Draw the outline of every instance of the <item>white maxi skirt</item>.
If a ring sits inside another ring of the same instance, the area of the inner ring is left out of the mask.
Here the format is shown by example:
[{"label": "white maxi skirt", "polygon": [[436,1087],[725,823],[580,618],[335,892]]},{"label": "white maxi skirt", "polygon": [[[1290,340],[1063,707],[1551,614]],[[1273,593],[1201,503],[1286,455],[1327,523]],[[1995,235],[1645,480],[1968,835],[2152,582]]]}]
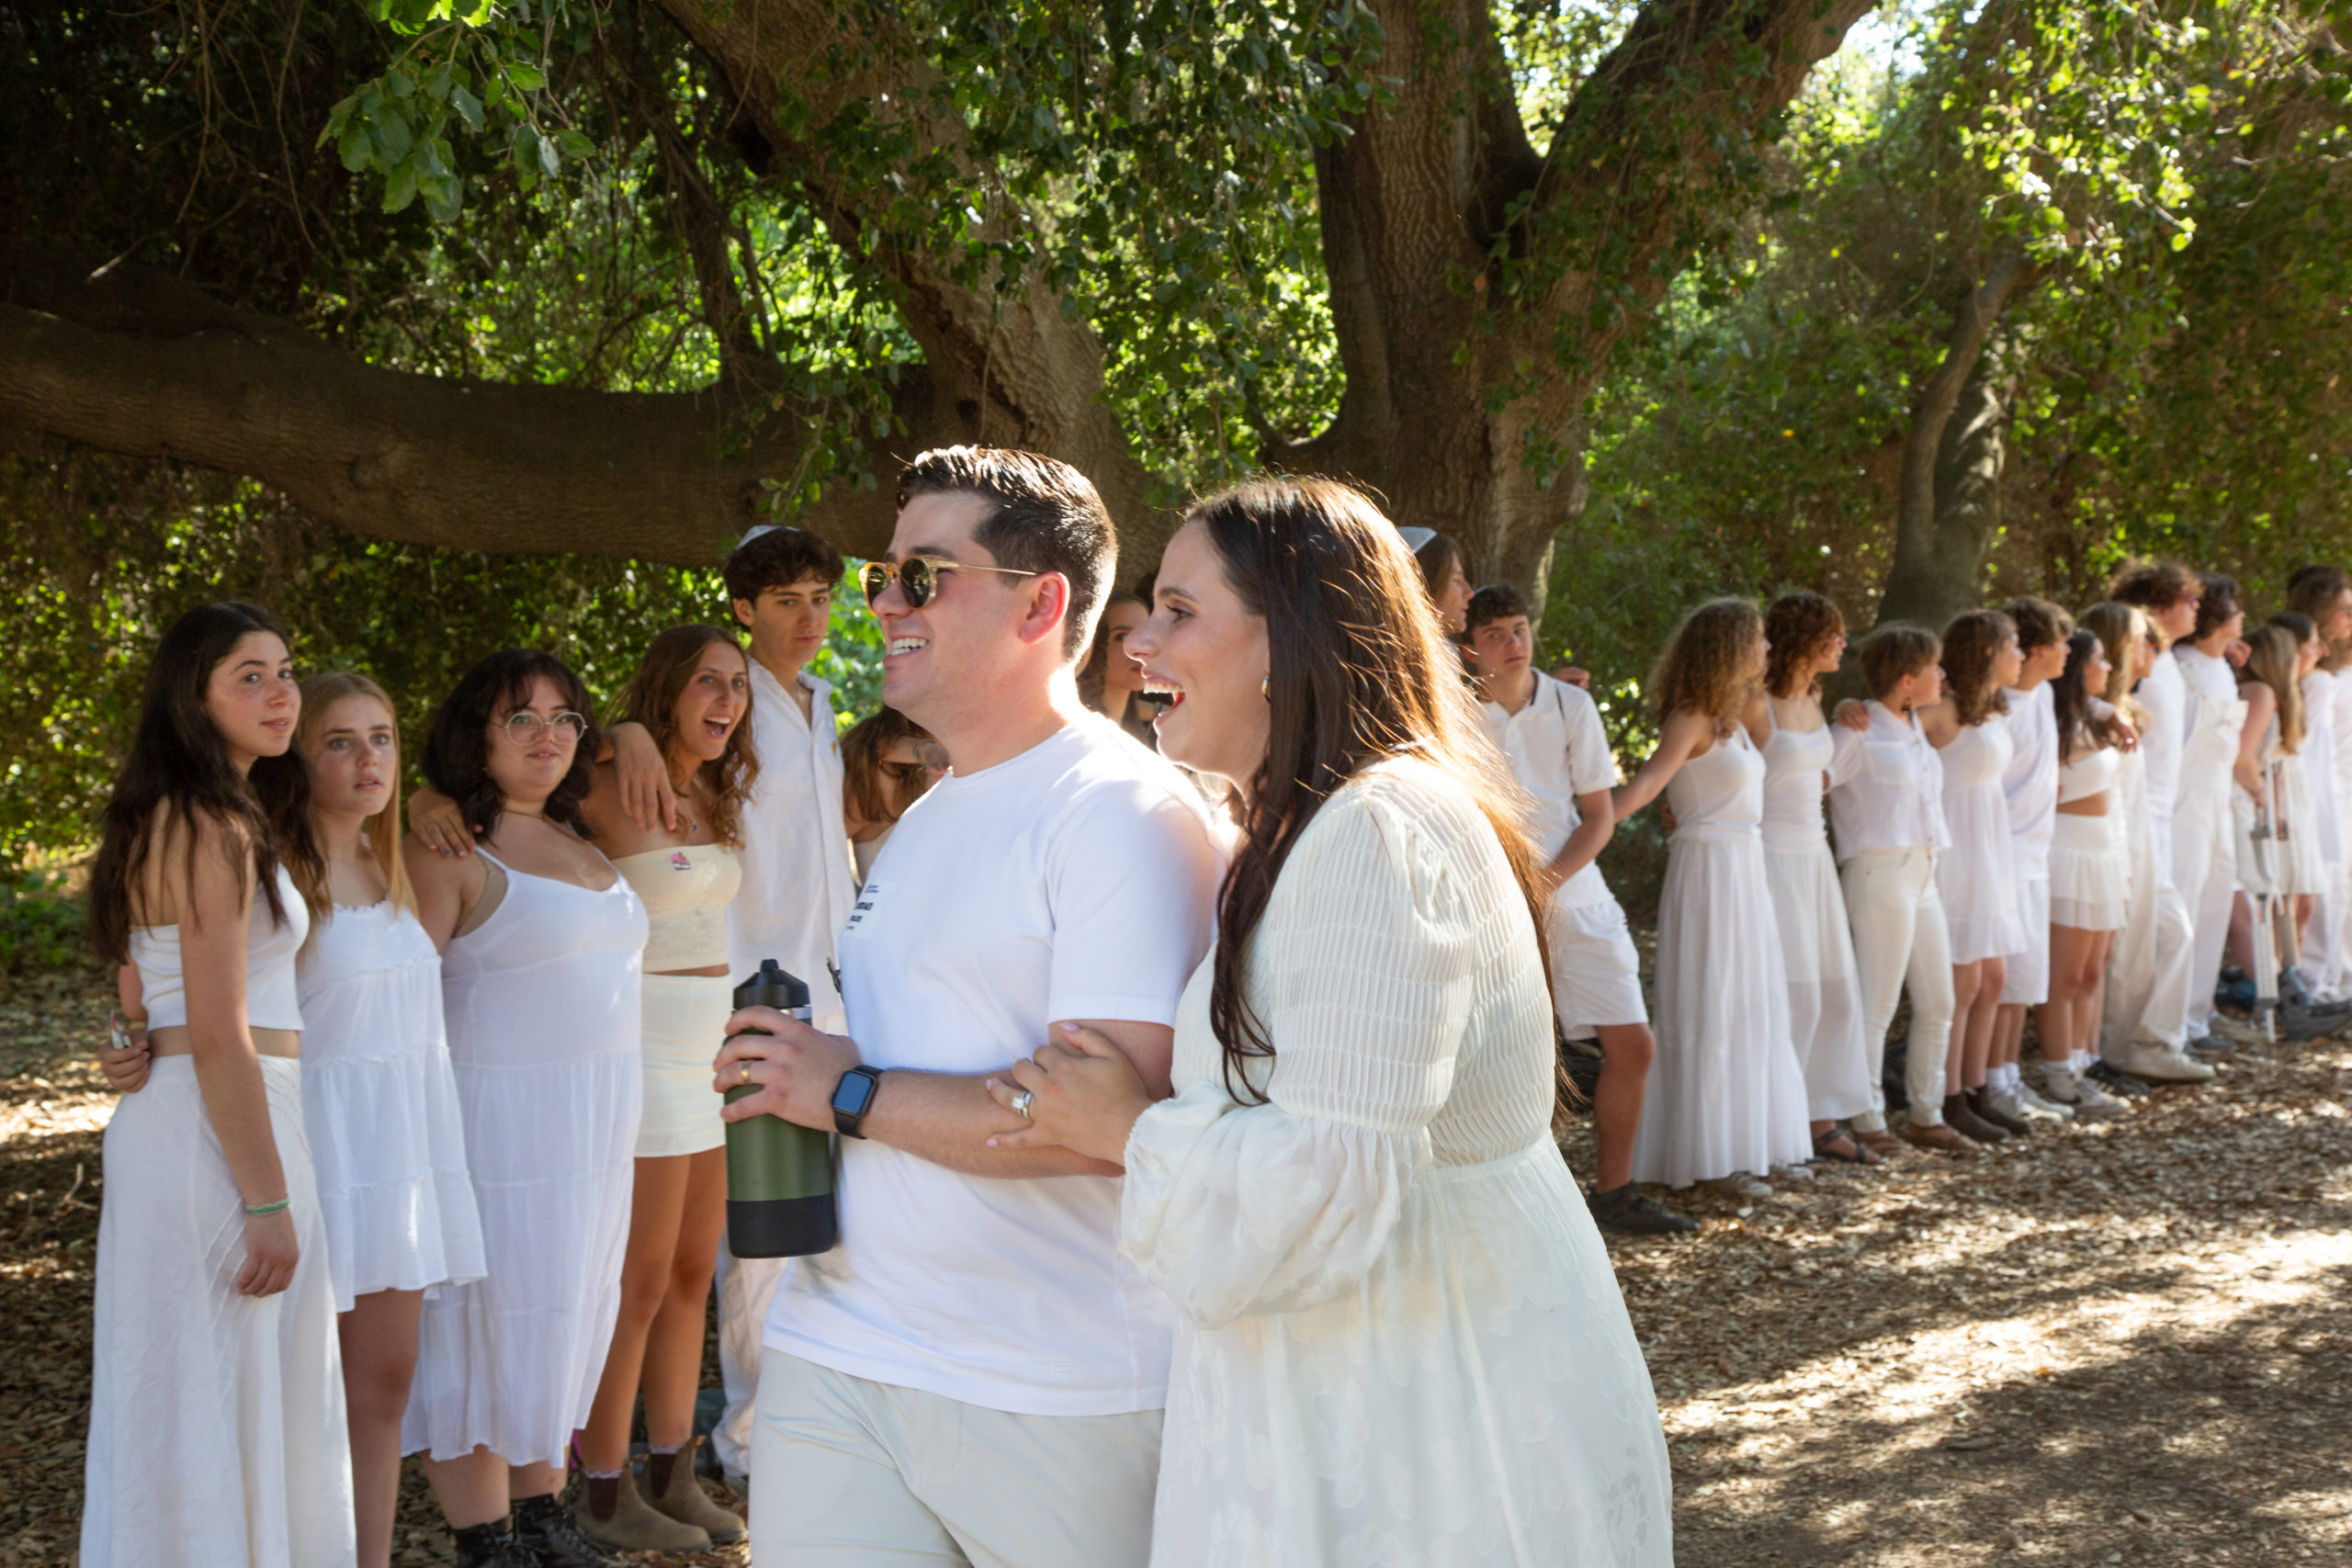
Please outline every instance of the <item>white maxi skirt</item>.
[{"label": "white maxi skirt", "polygon": [[1870,1076],[1858,969],[1837,866],[1825,838],[1800,844],[1764,844],[1765,865],[1786,976],[1791,1037],[1804,1077],[1810,1119],[1835,1121],[1870,1110]]},{"label": "white maxi skirt", "polygon": [[121,1099],[104,1137],[104,1189],[97,1245],[91,1409],[79,1562],[85,1568],[339,1568],[356,1562],[350,1456],[327,1236],[304,1133],[300,1063],[265,1055],[259,1061],[300,1252],[291,1285],[275,1296],[245,1297],[233,1285],[245,1259],[243,1203],[202,1103],[192,1055],[158,1058],[144,1089]]},{"label": "white maxi skirt", "polygon": [[1806,1088],[1792,1039],[1786,972],[1759,839],[1752,835],[1701,838],[1683,833],[1672,839],[1660,912],[1656,985],[1657,1051],[1632,1158],[1634,1179],[1679,1187],[1743,1172],[1762,1176],[1775,1164],[1802,1164],[1812,1157]]}]

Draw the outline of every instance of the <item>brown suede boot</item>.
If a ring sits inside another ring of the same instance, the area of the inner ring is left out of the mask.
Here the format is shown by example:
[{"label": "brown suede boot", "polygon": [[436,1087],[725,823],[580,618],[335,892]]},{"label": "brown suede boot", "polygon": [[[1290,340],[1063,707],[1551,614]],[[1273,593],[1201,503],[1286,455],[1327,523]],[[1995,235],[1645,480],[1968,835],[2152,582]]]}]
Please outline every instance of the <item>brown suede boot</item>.
[{"label": "brown suede boot", "polygon": [[743,1519],[713,1501],[702,1489],[694,1473],[694,1450],[704,1439],[695,1437],[674,1454],[650,1453],[647,1458],[647,1481],[652,1506],[670,1517],[701,1529],[715,1544],[728,1544],[743,1540],[746,1532]]},{"label": "brown suede boot", "polygon": [[706,1550],[713,1544],[707,1531],[650,1507],[639,1492],[629,1470],[624,1469],[617,1476],[606,1478],[582,1475],[587,1503],[574,1514],[581,1531],[596,1544],[624,1552],[654,1551],[674,1553]]}]

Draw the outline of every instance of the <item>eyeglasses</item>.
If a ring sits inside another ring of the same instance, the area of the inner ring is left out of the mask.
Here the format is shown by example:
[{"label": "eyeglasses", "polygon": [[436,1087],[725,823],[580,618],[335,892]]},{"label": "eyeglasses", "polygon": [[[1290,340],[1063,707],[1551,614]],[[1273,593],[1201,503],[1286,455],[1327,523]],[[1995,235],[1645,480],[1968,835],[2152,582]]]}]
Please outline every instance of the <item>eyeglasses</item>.
[{"label": "eyeglasses", "polygon": [[510,715],[503,727],[510,740],[524,746],[535,744],[551,730],[562,741],[574,744],[582,739],[588,722],[577,712],[564,711],[546,719],[529,710],[517,710]]},{"label": "eyeglasses", "polygon": [[1040,572],[936,559],[917,555],[897,564],[880,561],[868,561],[858,577],[869,604],[896,580],[909,608],[921,609],[930,602],[939,589],[939,573],[961,570],[976,570],[1019,577],[1036,577]]}]

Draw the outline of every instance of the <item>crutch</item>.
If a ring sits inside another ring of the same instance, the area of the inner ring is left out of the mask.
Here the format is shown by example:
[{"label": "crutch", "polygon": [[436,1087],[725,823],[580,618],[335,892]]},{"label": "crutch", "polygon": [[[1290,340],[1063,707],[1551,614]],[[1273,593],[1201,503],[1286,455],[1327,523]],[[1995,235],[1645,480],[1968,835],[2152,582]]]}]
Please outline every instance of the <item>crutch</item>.
[{"label": "crutch", "polygon": [[[2284,760],[2272,761],[2266,772],[2266,784],[2275,825],[2270,908],[2274,925],[2277,966],[2280,973],[2272,987],[2277,992],[2287,970],[2294,970],[2294,1001],[2307,1009],[2312,1002],[2306,981],[2300,969],[2301,943],[2294,913],[2295,897],[2279,891],[2281,859],[2275,844],[2290,838],[2292,829],[2281,818],[2279,808],[2284,775]],[[2288,844],[2288,853],[2293,853],[2293,845]]]}]

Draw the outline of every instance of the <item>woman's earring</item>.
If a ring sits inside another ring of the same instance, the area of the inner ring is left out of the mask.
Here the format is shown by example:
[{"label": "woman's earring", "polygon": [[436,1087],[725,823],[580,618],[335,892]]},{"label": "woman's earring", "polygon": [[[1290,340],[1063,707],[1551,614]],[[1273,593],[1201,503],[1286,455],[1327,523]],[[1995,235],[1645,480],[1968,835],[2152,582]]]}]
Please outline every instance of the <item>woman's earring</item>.
[{"label": "woman's earring", "polygon": [[1270,701],[1270,677],[1261,678],[1261,698]]}]

